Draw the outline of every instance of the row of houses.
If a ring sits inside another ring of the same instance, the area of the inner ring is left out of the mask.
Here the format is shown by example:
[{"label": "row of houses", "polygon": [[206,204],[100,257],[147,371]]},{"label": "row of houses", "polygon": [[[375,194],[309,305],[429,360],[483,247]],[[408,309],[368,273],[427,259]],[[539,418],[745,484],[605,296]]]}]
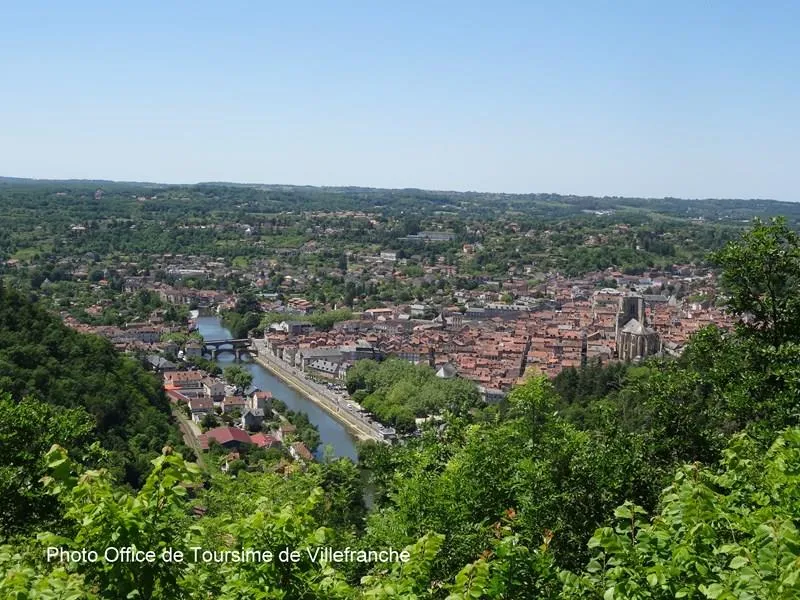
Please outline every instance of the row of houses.
[{"label": "row of houses", "polygon": [[289,441],[288,451],[297,460],[307,462],[313,460],[313,455],[301,441],[289,442],[296,432],[296,427],[288,421],[282,420],[278,428],[268,433],[259,431],[265,419],[275,416],[272,406],[272,396],[270,392],[254,388],[247,390],[244,395],[226,395],[226,386],[221,380],[211,377],[199,370],[191,371],[168,371],[163,374],[164,388],[171,401],[188,406],[193,422],[199,423],[209,414],[215,414],[218,408],[222,414],[238,415],[238,427],[230,426],[216,427],[199,436],[200,449],[207,450],[212,440],[224,447],[233,450],[245,445],[253,445],[260,448],[279,448]]},{"label": "row of houses", "polygon": [[258,429],[272,410],[272,393],[250,387],[243,395],[228,394],[228,388],[222,380],[208,376],[205,372],[198,370],[190,371],[168,371],[163,374],[164,389],[171,401],[185,403],[189,407],[192,420],[198,423],[202,421],[207,414],[215,414],[218,408],[221,413],[238,417],[240,426],[245,429]]}]

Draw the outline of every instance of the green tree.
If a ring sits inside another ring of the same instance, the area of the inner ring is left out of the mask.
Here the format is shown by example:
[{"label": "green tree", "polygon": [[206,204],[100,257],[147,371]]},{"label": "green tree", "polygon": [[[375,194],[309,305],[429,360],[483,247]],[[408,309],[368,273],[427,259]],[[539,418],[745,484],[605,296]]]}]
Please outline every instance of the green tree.
[{"label": "green tree", "polygon": [[775,346],[787,341],[800,339],[800,239],[783,218],[776,218],[766,223],[757,219],[752,229],[744,233],[740,240],[731,242],[711,257],[722,269],[721,283],[727,295],[726,307],[735,314],[746,319],[742,326],[743,331],[760,337]]},{"label": "green tree", "polygon": [[231,365],[224,368],[223,373],[223,378],[229,383],[241,389],[245,389],[251,385],[253,380],[253,375],[248,371],[238,365]]},{"label": "green tree", "polygon": [[217,417],[211,412],[206,413],[200,423],[201,428],[204,430],[208,430],[217,427],[219,423]]},{"label": "green tree", "polygon": [[51,405],[28,398],[16,403],[7,393],[0,393],[0,497],[4,498],[0,505],[0,538],[28,529],[35,524],[39,526],[59,517],[54,499],[43,491],[38,481],[46,474],[45,454],[53,444],[64,444],[75,449],[75,453],[83,459],[93,428],[91,416],[80,408],[67,409]]},{"label": "green tree", "polygon": [[[105,465],[132,486],[139,487],[151,467],[150,461],[168,441],[178,448],[183,448],[179,432],[171,423],[170,405],[163,392],[160,380],[145,370],[134,358],[120,355],[108,340],[92,335],[81,334],[67,327],[28,296],[0,284],[0,392],[8,392],[16,402],[28,397],[57,407],[81,409],[92,416],[96,439],[107,453]],[[74,451],[86,450],[73,444]]]},{"label": "green tree", "polygon": [[659,514],[651,521],[646,520],[646,511],[631,503],[625,503],[614,511],[614,525],[600,528],[588,543],[595,553],[582,574],[564,573],[560,576],[565,583],[562,598],[604,598],[610,600],[692,598],[750,598],[760,600],[790,599],[800,596],[800,532],[797,525],[797,500],[800,496],[800,430],[788,430],[778,438],[765,455],[759,445],[740,434],[725,452],[721,470],[688,465],[679,470],[672,485],[666,489],[661,499]]},{"label": "green tree", "polygon": [[378,367],[378,362],[368,359],[357,361],[348,369],[346,379],[346,386],[349,393],[352,394],[359,390],[364,389],[371,392],[371,387],[374,373]]},{"label": "green tree", "polygon": [[216,362],[201,356],[190,356],[187,360],[188,363],[198,367],[213,376],[221,375],[223,371]]},{"label": "green tree", "polygon": [[320,486],[324,491],[319,507],[318,520],[331,527],[342,529],[360,530],[363,525],[363,518],[366,512],[361,474],[359,470],[351,460],[343,458],[324,461],[319,467],[320,473]]},{"label": "green tree", "polygon": [[[71,533],[69,538],[52,534],[39,536],[43,545],[102,550],[109,547],[121,548],[129,546],[160,551],[166,547],[190,552],[185,534],[190,522],[185,506],[187,486],[199,481],[199,468],[166,449],[165,454],[153,460],[154,467],[141,490],[134,494],[115,490],[110,479],[101,471],[86,471],[80,474],[81,469],[70,461],[62,448],[54,446],[47,455],[51,474],[44,481],[50,492],[57,494],[64,507],[65,523],[60,527]],[[111,562],[103,561],[81,563],[77,569],[102,598],[127,598],[135,594],[143,598],[180,598],[186,596],[180,585],[180,575],[187,570],[187,565],[162,561]]]}]

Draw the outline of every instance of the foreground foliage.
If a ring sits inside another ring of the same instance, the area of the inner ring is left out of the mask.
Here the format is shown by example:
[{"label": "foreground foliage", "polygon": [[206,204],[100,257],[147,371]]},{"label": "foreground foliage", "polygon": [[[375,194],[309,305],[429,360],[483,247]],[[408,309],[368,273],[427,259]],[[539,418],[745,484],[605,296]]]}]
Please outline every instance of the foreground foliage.
[{"label": "foreground foliage", "polygon": [[649,523],[642,508],[627,503],[616,510],[614,527],[600,528],[588,544],[597,553],[582,574],[561,573],[570,597],[617,599],[713,598],[718,599],[787,599],[800,597],[800,534],[796,521],[800,508],[800,430],[794,429],[781,434],[764,457],[759,447],[746,437],[739,436],[726,451],[720,472],[689,464],[679,471],[673,483],[662,495],[660,513]]},{"label": "foreground foliage", "polygon": [[[0,590],[3,598],[221,598],[317,599],[328,598],[499,598],[669,599],[674,598],[754,599],[790,599],[800,594],[800,535],[795,520],[800,511],[800,429],[782,433],[764,456],[752,440],[740,434],[727,449],[719,470],[686,464],[660,498],[660,511],[650,520],[641,507],[626,502],[614,511],[614,525],[598,529],[587,545],[594,555],[584,568],[574,572],[558,569],[553,561],[549,531],[538,548],[527,547],[518,533],[518,515],[510,511],[494,525],[481,558],[461,569],[450,582],[430,578],[445,549],[443,536],[429,533],[408,546],[409,562],[376,566],[354,586],[335,563],[313,562],[303,550],[338,542],[335,530],[320,525],[314,513],[324,494],[316,487],[303,500],[276,505],[271,498],[252,498],[252,510],[226,518],[192,521],[191,484],[199,480],[199,468],[175,455],[159,456],[145,485],[138,493],[119,492],[104,471],[81,471],[57,445],[47,454],[51,474],[44,483],[64,506],[66,520],[59,533],[43,533],[23,551],[0,547]],[[48,563],[43,560],[46,545],[72,549],[130,546],[162,552],[166,547],[184,552],[188,560],[179,564],[157,560],[152,563]],[[192,562],[192,547],[217,550],[271,549],[276,555],[285,547],[301,551],[297,562]]]}]

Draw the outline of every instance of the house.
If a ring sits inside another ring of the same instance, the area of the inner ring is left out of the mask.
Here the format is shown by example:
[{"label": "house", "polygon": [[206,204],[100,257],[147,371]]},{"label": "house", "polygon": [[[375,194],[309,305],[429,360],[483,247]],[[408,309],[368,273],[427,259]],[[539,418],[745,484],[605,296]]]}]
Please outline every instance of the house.
[{"label": "house", "polygon": [[202,344],[198,342],[188,342],[185,347],[185,357],[202,357]]},{"label": "house", "polygon": [[295,364],[298,364],[304,370],[309,367],[312,362],[319,361],[325,361],[338,364],[343,358],[343,354],[341,349],[337,347],[324,347],[320,348],[304,348],[296,354]]},{"label": "house", "polygon": [[408,235],[398,239],[411,241],[434,242],[444,242],[451,241],[455,236],[454,232],[444,231],[421,231],[418,233]]},{"label": "house", "polygon": [[240,425],[241,428],[249,431],[256,431],[260,429],[264,420],[265,413],[263,409],[253,409],[246,407],[241,414]]},{"label": "house", "polygon": [[309,450],[303,442],[298,441],[291,444],[289,451],[292,456],[295,460],[299,460],[305,462],[309,462],[313,461],[313,456]]},{"label": "house", "polygon": [[303,298],[292,298],[287,301],[287,305],[292,311],[299,312],[305,314],[309,313],[313,308],[313,303]]},{"label": "house", "polygon": [[384,319],[391,319],[394,313],[394,308],[372,308],[364,311],[365,317],[370,318],[376,320],[383,318]]},{"label": "house", "polygon": [[256,386],[251,384],[251,385],[244,389],[242,393],[243,396],[247,398],[251,396],[255,393],[261,391],[259,390],[261,389]]},{"label": "house", "polygon": [[240,396],[226,396],[222,401],[222,410],[223,414],[228,414],[233,411],[237,410],[241,413],[243,412],[246,405],[244,398]]},{"label": "house", "polygon": [[339,368],[339,363],[321,359],[317,359],[309,363],[307,369],[316,372],[316,374],[327,377],[334,377],[337,375]]},{"label": "house", "polygon": [[166,394],[167,396],[173,404],[179,404],[183,403],[188,405],[191,399],[177,390],[165,389]]},{"label": "house", "polygon": [[198,397],[189,399],[189,405],[193,420],[199,423],[205,415],[213,411],[213,403],[210,398],[202,397]]},{"label": "house", "polygon": [[313,327],[312,323],[304,321],[284,321],[274,327],[274,329],[287,333],[294,336],[302,335],[310,332]]},{"label": "house", "polygon": [[271,406],[272,394],[269,392],[258,390],[247,396],[246,407],[253,410],[271,411]]},{"label": "house", "polygon": [[483,319],[487,317],[485,309],[481,307],[469,306],[466,309],[464,316],[468,319],[476,320]]},{"label": "house", "polygon": [[225,386],[224,382],[218,379],[208,377],[202,380],[202,385],[205,395],[212,399],[215,402],[221,402],[225,395]]},{"label": "house", "polygon": [[428,306],[424,304],[411,304],[410,307],[410,313],[411,317],[418,318],[424,317],[426,313],[430,310]]},{"label": "house", "polygon": [[159,342],[161,335],[160,329],[150,326],[140,326],[129,330],[129,332],[134,338],[143,343],[152,344]]},{"label": "house", "polygon": [[190,389],[194,389],[198,390],[202,389],[202,381],[205,377],[203,373],[199,371],[169,371],[163,373],[164,384],[174,389],[179,389],[183,390]]},{"label": "house", "polygon": [[296,427],[292,424],[288,422],[282,422],[279,428],[276,433],[276,438],[282,442],[286,440],[288,435],[290,436],[296,433]]},{"label": "house", "polygon": [[147,361],[148,363],[154,371],[159,372],[170,371],[175,369],[178,367],[175,364],[163,357],[156,355],[147,355]]},{"label": "house", "polygon": [[232,449],[251,444],[250,436],[242,430],[234,427],[217,427],[200,436],[199,441],[202,449],[208,449],[209,443],[212,439],[226,448]]},{"label": "house", "polygon": [[363,339],[359,339],[354,343],[342,344],[339,348],[341,355],[340,360],[350,361],[354,362],[358,360],[365,359],[382,360],[382,353],[370,343]]},{"label": "house", "polygon": [[337,378],[342,381],[346,380],[348,370],[352,366],[352,362],[342,362],[339,366],[337,373]]},{"label": "house", "polygon": [[260,448],[265,448],[280,447],[280,441],[272,435],[261,432],[250,435],[251,442]]}]

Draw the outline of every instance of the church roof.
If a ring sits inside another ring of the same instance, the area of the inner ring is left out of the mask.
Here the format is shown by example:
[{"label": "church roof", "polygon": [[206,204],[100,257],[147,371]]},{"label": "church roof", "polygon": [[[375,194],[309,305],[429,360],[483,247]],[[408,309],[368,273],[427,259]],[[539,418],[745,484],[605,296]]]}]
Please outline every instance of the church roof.
[{"label": "church roof", "polygon": [[622,333],[630,333],[634,335],[646,335],[654,332],[654,330],[648,327],[646,327],[635,318],[626,323],[622,330]]}]

